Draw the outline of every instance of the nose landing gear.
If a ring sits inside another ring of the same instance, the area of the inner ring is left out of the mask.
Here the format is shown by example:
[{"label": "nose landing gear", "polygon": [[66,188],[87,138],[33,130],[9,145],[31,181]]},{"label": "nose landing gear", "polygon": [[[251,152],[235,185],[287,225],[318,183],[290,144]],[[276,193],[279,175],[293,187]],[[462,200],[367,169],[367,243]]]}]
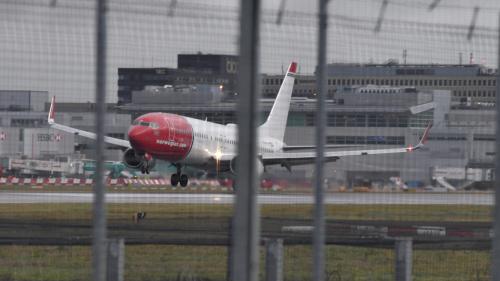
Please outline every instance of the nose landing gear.
[{"label": "nose landing gear", "polygon": [[188,183],[188,176],[185,174],[181,174],[181,165],[176,165],[177,169],[177,173],[171,175],[171,185],[175,187],[178,183],[182,187],[186,187]]}]

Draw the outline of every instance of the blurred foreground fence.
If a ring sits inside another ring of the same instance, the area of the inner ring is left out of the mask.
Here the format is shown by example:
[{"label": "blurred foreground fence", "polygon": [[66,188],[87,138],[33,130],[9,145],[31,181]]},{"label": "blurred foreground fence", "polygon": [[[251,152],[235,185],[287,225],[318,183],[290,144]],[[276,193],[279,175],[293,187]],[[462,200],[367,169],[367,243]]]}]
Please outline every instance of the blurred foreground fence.
[{"label": "blurred foreground fence", "polygon": [[[0,119],[0,158],[96,158],[95,179],[75,177],[71,184],[93,186],[94,207],[76,198],[92,195],[88,190],[51,190],[51,178],[26,174],[29,167],[16,170],[17,175],[0,176],[1,195],[13,201],[0,204],[0,280],[87,280],[94,271],[93,280],[337,280],[500,280],[500,223],[500,198],[497,194],[499,168],[498,109],[500,44],[497,1],[373,1],[363,0],[304,3],[300,1],[228,1],[90,0],[0,1],[0,91],[34,91],[57,97],[65,110],[58,117],[64,123],[86,128],[96,123],[98,145],[70,135],[54,135],[46,126],[45,100],[40,110],[32,99],[20,102],[15,98],[2,100]],[[111,127],[113,136],[125,137],[127,128],[118,127],[122,113],[132,121],[137,115],[157,110],[239,124],[239,154],[235,196],[226,194],[233,188],[169,189],[164,179],[131,178],[105,181],[104,160],[121,161],[124,152],[104,146],[103,137]],[[292,170],[283,162],[281,170],[269,168],[265,173],[285,174],[292,183],[307,178],[315,182],[314,188],[290,189],[259,196],[257,126],[270,107],[264,98],[274,98],[290,61],[299,62],[285,141],[292,146],[318,147],[316,165]],[[387,147],[412,145],[424,125],[437,119],[427,147],[401,157],[352,157],[325,164],[321,156],[324,149],[366,146]],[[178,54],[223,55],[238,62],[216,62],[218,69],[199,63],[182,69]],[[192,85],[215,85],[222,95],[206,103],[181,97]],[[152,96],[180,85],[179,100],[168,103],[134,103],[134,97],[148,90]],[[136,184],[146,183],[159,189],[117,190],[112,203],[105,203],[105,183],[112,185],[130,182]],[[377,186],[390,186],[388,194],[372,192]],[[64,188],[69,181],[64,177],[55,183]],[[20,251],[19,257],[10,259],[10,250]],[[162,197],[171,197],[174,203],[160,202]],[[124,239],[105,245],[108,238]],[[129,76],[119,70],[138,71]],[[72,199],[58,199],[61,192]],[[131,202],[136,196],[147,200]],[[294,196],[304,196],[298,204]]]}]

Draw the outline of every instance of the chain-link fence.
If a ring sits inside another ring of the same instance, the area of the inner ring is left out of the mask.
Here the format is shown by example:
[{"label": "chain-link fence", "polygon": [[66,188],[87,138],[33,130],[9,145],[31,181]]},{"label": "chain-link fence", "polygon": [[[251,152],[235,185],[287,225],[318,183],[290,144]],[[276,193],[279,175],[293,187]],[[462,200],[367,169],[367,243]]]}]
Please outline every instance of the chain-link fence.
[{"label": "chain-link fence", "polygon": [[[107,0],[104,16],[106,23],[99,30],[97,1],[46,0],[0,1],[0,280],[87,280],[96,277],[96,249],[107,250],[100,263],[110,279],[121,276],[126,280],[229,280],[250,280],[247,269],[261,280],[312,280],[316,269],[324,271],[324,280],[433,280],[488,280],[491,275],[496,148],[496,99],[498,75],[498,15],[500,6],[497,1],[383,0],[329,1],[328,8],[318,12],[319,3],[287,0],[262,2],[255,16],[238,1],[156,0]],[[318,230],[315,196],[316,186],[324,186],[324,268],[314,260],[313,237]],[[317,137],[320,131],[324,137],[324,174],[318,182],[315,165]],[[319,13],[327,13],[325,60],[321,58]],[[92,249],[92,242],[104,238],[123,239],[125,246],[99,246]],[[95,212],[94,195],[106,189],[106,212]],[[96,123],[104,126],[103,153],[96,153]],[[102,80],[106,104],[95,101],[99,76]],[[325,126],[318,122],[318,98],[324,98]],[[97,217],[106,225],[107,233],[93,231]],[[95,113],[101,104],[106,108],[106,119],[99,119]],[[105,189],[98,184],[101,159]],[[317,85],[319,77],[324,77],[324,92]],[[237,139],[252,129],[243,142]],[[245,258],[256,251],[255,260]],[[99,42],[97,29],[104,35]]]}]

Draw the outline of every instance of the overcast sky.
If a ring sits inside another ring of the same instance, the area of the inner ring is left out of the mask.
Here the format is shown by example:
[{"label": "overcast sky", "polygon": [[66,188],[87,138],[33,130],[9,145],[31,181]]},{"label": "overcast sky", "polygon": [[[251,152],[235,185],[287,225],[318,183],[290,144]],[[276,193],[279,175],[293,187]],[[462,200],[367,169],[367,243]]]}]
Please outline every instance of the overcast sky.
[{"label": "overcast sky", "polygon": [[[382,63],[392,58],[402,61],[403,49],[407,49],[407,63],[458,63],[460,52],[464,63],[469,61],[469,53],[474,53],[474,61],[496,68],[496,29],[500,4],[496,1],[441,0],[433,10],[428,9],[434,0],[393,0],[388,2],[379,33],[373,31],[382,5],[382,0],[331,0],[329,6],[330,19],[328,43],[328,62],[369,62]],[[46,90],[62,101],[85,102],[94,100],[94,0],[56,0],[54,8],[49,5],[54,0],[0,0],[0,89],[17,89]],[[178,0],[174,6],[171,1],[149,0],[110,0],[108,44],[108,72],[107,97],[110,102],[116,101],[117,67],[176,67],[178,53],[205,53],[236,54],[238,37],[238,1],[228,0],[203,1],[199,0]],[[263,1],[261,32],[261,71],[269,73],[279,73],[292,60],[298,61],[301,73],[312,73],[316,62],[316,1],[286,0],[285,13],[280,25],[275,23],[282,0]],[[479,8],[475,31],[470,41],[466,38],[476,4]]]}]

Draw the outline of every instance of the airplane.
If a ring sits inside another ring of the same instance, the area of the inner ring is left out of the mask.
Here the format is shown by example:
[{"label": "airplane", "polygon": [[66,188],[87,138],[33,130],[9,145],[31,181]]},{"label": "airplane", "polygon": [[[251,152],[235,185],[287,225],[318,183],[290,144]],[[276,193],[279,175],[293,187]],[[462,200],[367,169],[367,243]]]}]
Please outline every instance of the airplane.
[{"label": "airplane", "polygon": [[[182,173],[182,168],[188,166],[198,168],[208,171],[229,172],[234,175],[238,174],[235,168],[238,142],[237,137],[237,127],[234,123],[224,125],[169,113],[154,112],[145,114],[135,119],[128,130],[128,140],[109,137],[103,138],[106,143],[124,148],[123,162],[130,168],[140,169],[142,173],[148,174],[155,165],[155,159],[165,160],[173,164],[177,169],[176,173],[172,174],[170,180],[172,186],[180,185],[184,188],[188,183],[188,176]],[[287,146],[284,142],[284,137],[293,87],[297,69],[297,62],[292,62],[289,67],[267,120],[258,129],[259,136],[258,147],[258,171],[260,175],[268,165],[280,165],[290,171],[292,166],[310,164],[314,163],[316,155],[315,146]],[[325,162],[332,162],[347,156],[361,156],[379,154],[408,153],[419,149],[424,146],[432,124],[431,122],[424,132],[418,144],[414,146],[383,149],[328,151],[324,153]],[[96,140],[96,134],[56,123],[55,118],[55,97],[52,97],[48,118],[48,123],[51,128]]]}]

